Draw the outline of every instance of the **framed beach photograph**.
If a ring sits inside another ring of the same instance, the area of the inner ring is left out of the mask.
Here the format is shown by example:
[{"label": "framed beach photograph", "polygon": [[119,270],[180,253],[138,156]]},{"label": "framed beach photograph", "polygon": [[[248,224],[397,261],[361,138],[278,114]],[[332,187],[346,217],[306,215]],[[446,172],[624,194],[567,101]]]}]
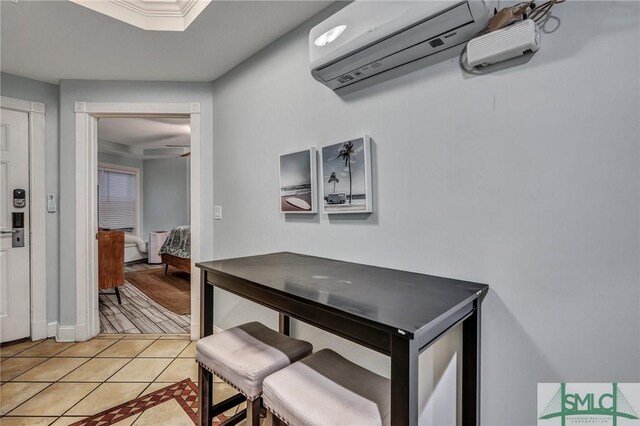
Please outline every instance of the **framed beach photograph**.
[{"label": "framed beach photograph", "polygon": [[370,138],[365,135],[364,137],[322,147],[321,152],[322,203],[324,213],[369,213],[373,211],[371,180],[371,145]]},{"label": "framed beach photograph", "polygon": [[316,148],[311,148],[306,150],[282,155],[280,157],[280,211],[283,213],[317,213],[317,181]]}]

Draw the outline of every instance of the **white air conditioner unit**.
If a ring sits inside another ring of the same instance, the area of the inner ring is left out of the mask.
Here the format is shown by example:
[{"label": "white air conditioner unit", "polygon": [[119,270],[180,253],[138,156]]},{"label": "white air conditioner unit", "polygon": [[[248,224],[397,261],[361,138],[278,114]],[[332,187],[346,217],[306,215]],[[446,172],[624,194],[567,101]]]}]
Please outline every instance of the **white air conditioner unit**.
[{"label": "white air conditioner unit", "polygon": [[376,1],[358,0],[345,7],[312,29],[309,36],[311,71],[314,78],[334,90],[468,41],[487,25],[494,2],[481,0],[457,1]]}]

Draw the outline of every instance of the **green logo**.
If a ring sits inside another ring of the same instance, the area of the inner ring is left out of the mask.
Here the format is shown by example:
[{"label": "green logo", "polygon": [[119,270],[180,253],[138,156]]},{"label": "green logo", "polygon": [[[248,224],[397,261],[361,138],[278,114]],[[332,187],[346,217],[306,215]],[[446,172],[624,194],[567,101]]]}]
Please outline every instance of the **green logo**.
[{"label": "green logo", "polygon": [[[566,383],[561,383],[559,388],[551,400],[543,411],[539,419],[544,420],[555,418],[560,418],[562,426],[564,426],[569,418],[573,424],[580,423],[593,423],[592,418],[595,416],[605,416],[608,420],[612,421],[613,426],[617,426],[617,422],[619,418],[638,420],[638,416],[623,393],[620,390],[617,383],[611,383],[611,391],[599,392],[567,392]],[[579,388],[577,385],[573,387]]]}]

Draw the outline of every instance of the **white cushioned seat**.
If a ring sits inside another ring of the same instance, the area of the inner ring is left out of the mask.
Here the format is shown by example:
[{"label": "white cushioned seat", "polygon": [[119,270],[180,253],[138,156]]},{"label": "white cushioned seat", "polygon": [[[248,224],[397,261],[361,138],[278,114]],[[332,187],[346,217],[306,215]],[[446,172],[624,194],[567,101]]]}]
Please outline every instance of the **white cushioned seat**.
[{"label": "white cushioned seat", "polygon": [[306,356],[312,352],[312,345],[307,342],[286,336],[271,329],[258,322],[250,322],[201,339],[196,343],[196,360],[205,368],[218,376],[236,388],[251,400],[261,395],[263,379],[273,373]]},{"label": "white cushioned seat", "polygon": [[269,376],[264,380],[262,397],[265,406],[286,423],[293,426],[306,425],[350,425],[354,426],[377,425],[388,425],[390,421],[390,380],[376,374],[347,360],[330,349],[324,349]]}]

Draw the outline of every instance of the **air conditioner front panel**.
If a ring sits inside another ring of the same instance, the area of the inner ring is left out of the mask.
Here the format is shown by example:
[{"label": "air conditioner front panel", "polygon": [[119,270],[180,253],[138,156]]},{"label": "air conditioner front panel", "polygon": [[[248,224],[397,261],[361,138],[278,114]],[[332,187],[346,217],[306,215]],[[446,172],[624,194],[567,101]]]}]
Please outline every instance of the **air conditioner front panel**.
[{"label": "air conditioner front panel", "polygon": [[[321,68],[339,59],[376,43],[427,19],[432,18],[462,3],[462,0],[417,1],[413,0],[409,1],[404,0],[380,1],[356,0],[311,29],[309,36],[310,58],[311,69]],[[340,25],[346,25],[344,32],[334,41],[324,46],[315,46],[314,41],[322,34]]]},{"label": "air conditioner front panel", "polygon": [[[331,80],[327,81],[320,80],[319,76],[312,72],[313,77],[332,89],[336,89],[341,88],[373,76],[398,67],[419,59],[426,57],[447,49],[461,44],[467,41],[475,35],[478,31],[478,26],[473,24],[468,24],[450,33],[444,34],[452,36],[445,39],[444,36],[429,40],[406,49],[349,72],[341,75]],[[435,40],[442,41],[442,44],[435,47],[431,44]]]},{"label": "air conditioner front panel", "polygon": [[[488,23],[495,0],[404,1],[400,0],[383,2],[356,0],[313,28],[309,34],[309,46],[311,73],[315,79],[332,89],[338,89],[464,43],[476,36]],[[336,28],[341,28],[342,32],[333,35]]]},{"label": "air conditioner front panel", "polygon": [[[325,83],[342,76],[368,66],[372,66],[382,59],[424,43],[432,39],[452,33],[450,30],[459,28],[474,22],[473,17],[466,2],[465,2],[398,33],[380,41],[327,66],[314,70],[314,76],[321,78]],[[432,54],[442,49],[438,42],[437,46],[428,45],[431,50],[428,54]]]}]

